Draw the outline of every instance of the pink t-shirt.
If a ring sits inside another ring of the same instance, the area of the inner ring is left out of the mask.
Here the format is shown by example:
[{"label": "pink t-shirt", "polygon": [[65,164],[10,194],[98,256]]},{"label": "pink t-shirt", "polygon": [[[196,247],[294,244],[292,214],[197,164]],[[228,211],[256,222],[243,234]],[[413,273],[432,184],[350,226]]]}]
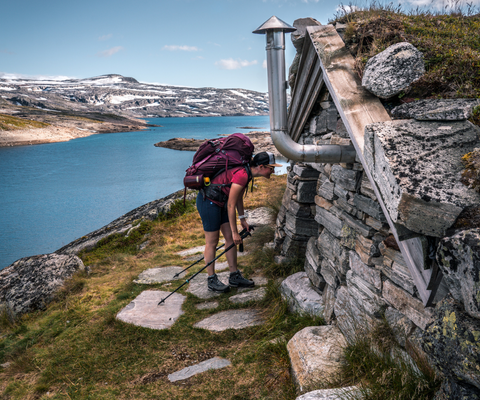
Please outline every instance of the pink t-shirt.
[{"label": "pink t-shirt", "polygon": [[[243,187],[246,187],[248,183],[248,174],[245,167],[234,167],[236,168],[229,169],[223,172],[213,179],[211,183],[220,184],[224,184],[235,183]],[[228,196],[230,191],[230,186],[222,187],[222,191]],[[211,200],[214,203],[223,208],[224,203],[219,202]]]}]

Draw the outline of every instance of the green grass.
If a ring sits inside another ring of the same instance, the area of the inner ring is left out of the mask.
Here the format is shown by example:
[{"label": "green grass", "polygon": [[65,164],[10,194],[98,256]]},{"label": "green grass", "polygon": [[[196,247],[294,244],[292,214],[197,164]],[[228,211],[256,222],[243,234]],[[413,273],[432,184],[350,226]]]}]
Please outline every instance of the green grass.
[{"label": "green grass", "polygon": [[361,78],[367,60],[394,44],[407,41],[423,52],[426,70],[426,74],[398,97],[406,101],[418,98],[480,98],[480,34],[480,14],[473,14],[479,11],[467,6],[463,10],[455,1],[452,7],[434,12],[419,8],[408,13],[402,11],[401,7],[385,6],[378,2],[373,2],[354,13],[339,12],[334,21],[348,24],[345,35],[346,45],[355,57],[357,72]]},{"label": "green grass", "polygon": [[49,126],[49,124],[20,118],[2,114],[0,114],[0,131],[4,130],[17,130],[24,129],[43,128]]},{"label": "green grass", "polygon": [[[426,361],[422,352],[415,346],[407,341],[407,348],[410,359],[398,343],[392,329],[385,320],[369,331],[357,332],[354,341],[348,344],[344,351],[345,360],[337,384],[341,386],[360,385],[363,400],[394,400],[431,400],[440,386],[440,380]],[[416,364],[411,364],[413,359]]]}]

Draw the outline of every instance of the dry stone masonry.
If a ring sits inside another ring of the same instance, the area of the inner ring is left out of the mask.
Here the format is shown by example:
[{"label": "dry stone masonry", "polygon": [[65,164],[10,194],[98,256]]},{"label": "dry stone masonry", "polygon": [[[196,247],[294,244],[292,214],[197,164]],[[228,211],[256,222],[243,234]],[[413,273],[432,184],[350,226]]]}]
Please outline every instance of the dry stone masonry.
[{"label": "dry stone masonry", "polygon": [[[291,293],[290,305],[305,313],[298,305],[307,287],[314,287],[319,297],[315,308],[327,323],[335,325],[349,342],[365,329],[386,318],[400,346],[423,355],[443,375],[444,381],[437,399],[480,399],[480,282],[480,234],[478,228],[461,231],[452,228],[464,210],[479,210],[480,193],[461,183],[462,156],[480,146],[480,129],[467,121],[479,100],[462,99],[457,100],[425,100],[399,106],[390,115],[397,120],[366,125],[362,157],[350,164],[292,163],[287,176],[287,185],[276,223],[274,245],[279,254],[278,263],[294,257],[303,259],[305,272],[301,279],[309,278],[303,287],[295,289],[295,284],[283,284],[283,294]],[[368,62],[363,83],[369,91],[382,98],[389,98],[405,89],[423,74],[423,56],[409,43],[399,43]],[[304,126],[299,144],[351,144],[350,138],[326,86],[322,88]],[[393,221],[398,240],[414,240],[424,269],[438,269],[450,294],[439,293],[432,307],[425,307],[409,269],[392,232],[389,221]],[[289,82],[294,85],[296,70],[291,68]],[[384,212],[375,193],[380,193],[388,216]],[[293,350],[290,354],[292,362],[300,356]],[[294,372],[298,383],[303,372]],[[408,359],[408,353],[404,350],[402,357]],[[292,40],[300,42],[297,34]],[[373,178],[371,182],[364,167]]]}]

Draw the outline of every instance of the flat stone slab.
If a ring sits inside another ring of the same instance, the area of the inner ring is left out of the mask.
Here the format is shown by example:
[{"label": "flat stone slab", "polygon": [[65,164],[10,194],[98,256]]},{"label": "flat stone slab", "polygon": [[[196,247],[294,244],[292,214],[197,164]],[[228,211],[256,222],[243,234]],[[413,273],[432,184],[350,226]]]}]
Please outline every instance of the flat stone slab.
[{"label": "flat stone slab", "polygon": [[174,275],[178,273],[184,269],[184,268],[177,266],[171,266],[167,267],[159,267],[153,268],[146,270],[139,274],[139,277],[132,282],[139,284],[153,284],[171,281],[183,278],[186,274],[186,272],[182,273],[178,277],[174,278]]},{"label": "flat stone slab", "polygon": [[288,343],[287,348],[291,362],[294,380],[301,392],[307,390],[318,382],[329,381],[337,376],[343,359],[343,349],[346,345],[346,340],[338,327],[330,325],[320,326],[307,327],[296,333]]},{"label": "flat stone slab", "polygon": [[473,108],[480,104],[480,100],[476,99],[426,99],[404,104],[403,104],[392,109],[392,115],[396,118],[403,118],[401,119],[413,118],[417,120],[447,120],[451,121],[458,120],[467,120],[472,114]]},{"label": "flat stone slab", "polygon": [[194,306],[199,310],[210,309],[218,308],[219,304],[217,301],[210,301],[212,302],[208,302],[200,303]]},{"label": "flat stone slab", "polygon": [[[203,253],[205,249],[205,245],[201,245],[203,246],[199,246],[184,250],[175,253],[175,254],[185,257],[191,255],[199,253]],[[220,239],[219,242],[219,244],[224,243],[224,239]]]},{"label": "flat stone slab", "polygon": [[461,157],[480,145],[479,139],[480,129],[468,121],[440,122],[430,122],[411,120],[397,120],[389,122],[374,123],[366,126],[364,154],[366,165],[378,187],[393,222],[399,223],[414,232],[429,236],[444,237],[446,231],[455,221],[464,208],[480,202],[480,194],[466,187],[460,180],[463,167]]},{"label": "flat stone slab", "polygon": [[[190,282],[188,287],[187,292],[192,294],[202,299],[208,299],[216,297],[221,295],[223,293],[213,292],[208,290],[208,273],[200,273]],[[230,272],[228,271],[217,273],[219,280],[223,283],[228,285],[228,283]]]},{"label": "flat stone slab", "polygon": [[306,272],[298,272],[286,278],[280,285],[280,291],[283,298],[289,303],[289,307],[292,312],[303,313],[315,316],[321,316],[323,313],[324,305],[322,296],[313,288]]},{"label": "flat stone slab", "polygon": [[261,300],[265,297],[266,293],[266,288],[263,287],[258,289],[245,292],[232,296],[228,299],[232,302],[237,304],[241,304],[246,303],[250,301],[257,301]]},{"label": "flat stone slab", "polygon": [[181,251],[177,252],[176,254],[181,256],[183,257],[199,253],[203,253],[205,249],[205,245],[201,246],[199,246]]},{"label": "flat stone slab", "polygon": [[171,293],[167,291],[161,291],[145,290],[117,314],[116,318],[124,322],[152,329],[166,329],[170,328],[183,312],[181,309],[186,297],[176,292],[166,300],[162,305],[158,306],[160,301]]},{"label": "flat stone slab", "polygon": [[358,400],[362,398],[362,394],[359,388],[355,386],[348,387],[329,389],[317,390],[307,393],[296,398],[296,400],[350,400]]},{"label": "flat stone slab", "polygon": [[229,329],[242,329],[253,326],[261,325],[264,321],[258,310],[246,309],[242,310],[230,310],[217,313],[195,324],[193,327],[205,329],[216,332],[220,332]]},{"label": "flat stone slab", "polygon": [[219,357],[215,357],[208,360],[202,362],[198,364],[187,367],[181,370],[168,375],[169,382],[174,382],[187,379],[197,374],[205,372],[209,370],[214,370],[224,368],[231,365],[231,361]]}]

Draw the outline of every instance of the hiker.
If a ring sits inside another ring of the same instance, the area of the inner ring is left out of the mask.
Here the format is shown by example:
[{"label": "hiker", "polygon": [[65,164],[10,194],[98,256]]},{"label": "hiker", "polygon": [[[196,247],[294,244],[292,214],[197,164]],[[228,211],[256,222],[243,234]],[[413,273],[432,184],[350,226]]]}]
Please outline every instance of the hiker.
[{"label": "hiker", "polygon": [[[242,228],[251,230],[245,218],[243,199],[246,188],[251,178],[262,177],[269,179],[275,167],[280,167],[280,164],[276,164],[274,154],[267,152],[260,152],[254,156],[249,165],[231,168],[221,173],[212,180],[212,184],[224,184],[228,186],[216,187],[202,189],[197,197],[196,203],[197,209],[201,217],[204,231],[206,244],[204,254],[204,259],[207,264],[215,258],[217,243],[218,245],[220,230],[224,237],[226,248],[233,244],[237,245],[241,244],[242,240],[238,232],[236,214],[237,210]],[[226,254],[230,272],[229,285],[223,284],[218,278],[215,272],[215,262],[207,267],[208,279],[208,290],[225,293],[229,291],[229,286],[236,287],[254,287],[254,282],[243,277],[241,273],[237,268],[237,247],[233,246]]]}]

